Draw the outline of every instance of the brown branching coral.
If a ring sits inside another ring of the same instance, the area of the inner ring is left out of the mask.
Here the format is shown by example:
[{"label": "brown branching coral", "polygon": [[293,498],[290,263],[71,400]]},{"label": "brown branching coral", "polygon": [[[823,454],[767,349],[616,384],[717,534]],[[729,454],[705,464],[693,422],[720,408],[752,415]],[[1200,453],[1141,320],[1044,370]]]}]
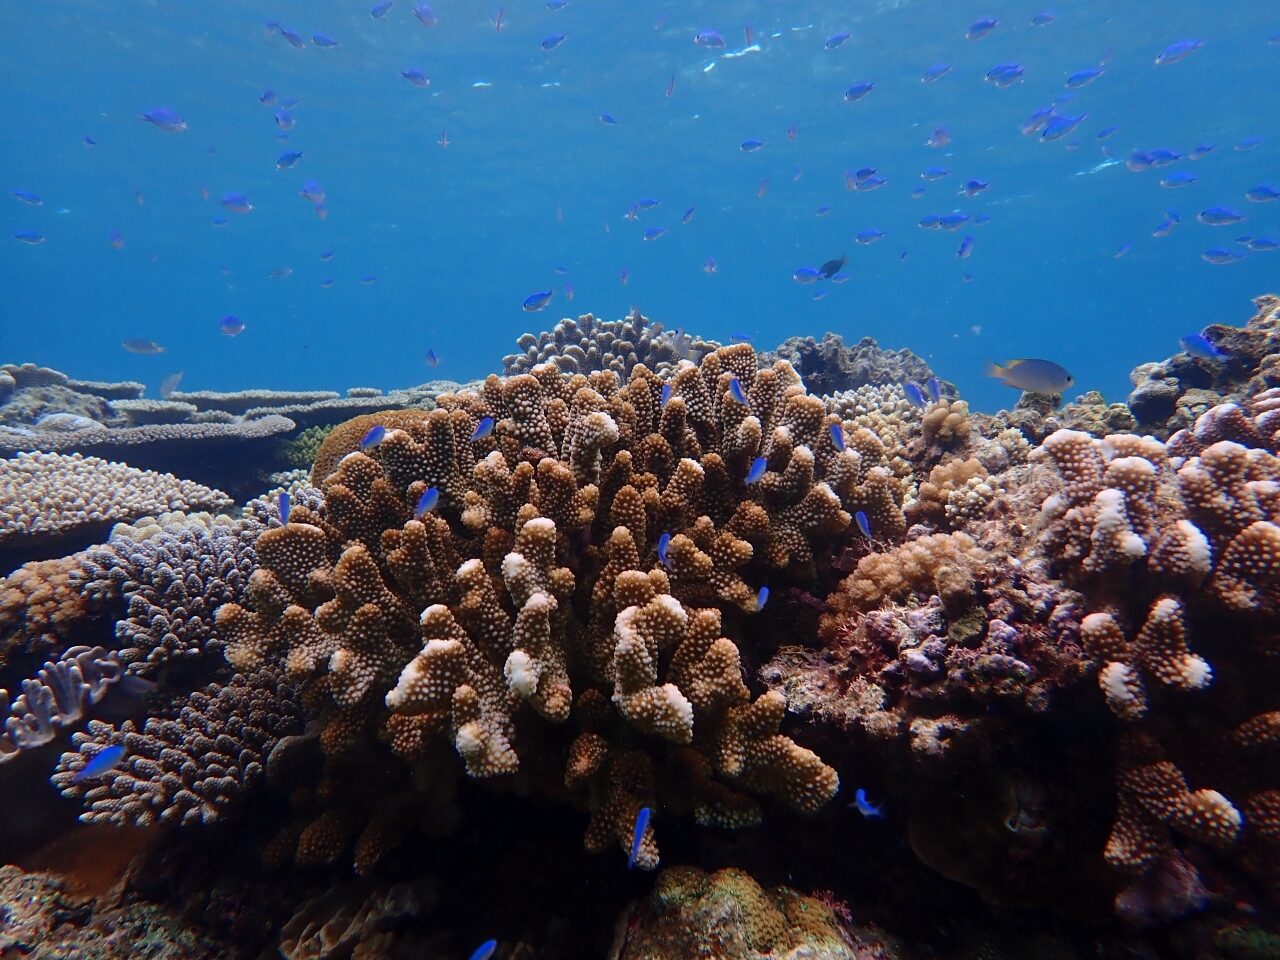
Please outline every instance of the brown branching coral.
[{"label": "brown branching coral", "polygon": [[[875,468],[864,456],[873,438],[836,450],[822,405],[806,394],[785,362],[758,372],[752,348],[737,344],[675,369],[665,404],[661,381],[641,365],[624,381],[613,371],[568,375],[544,365],[504,380],[491,376],[478,393],[440,396],[435,411],[402,414],[375,449],[351,449],[373,420],[338,428],[327,439],[323,508],[296,507],[289,523],[258,538],[259,569],[249,581],[253,609],[229,603],[217,615],[231,664],[283,663],[323,720],[322,745],[335,760],[376,734],[411,765],[428,762],[434,742],[450,742],[471,778],[536,777],[548,764],[537,750],[562,749],[561,782],[543,785],[553,795],[567,788],[591,813],[588,848],[628,847],[638,807],[695,811],[701,820],[739,827],[760,819],[754,796],[771,796],[808,813],[835,794],[838,778],[817,756],[780,733],[784,702],[774,693],[755,699],[742,681],[739,651],[742,618],[758,611],[757,584],[799,573],[849,528],[851,508],[881,503],[901,516],[897,491],[876,492]],[[428,487],[441,494],[437,511],[414,517],[413,506]],[[657,843],[650,837],[637,860],[646,869],[657,865]],[[568,746],[552,731],[568,721],[580,731]],[[754,458],[766,463],[762,478],[746,482]],[[496,425],[488,436],[475,428],[487,417]],[[682,766],[697,777],[671,779]],[[747,403],[735,400],[735,378]]]}]

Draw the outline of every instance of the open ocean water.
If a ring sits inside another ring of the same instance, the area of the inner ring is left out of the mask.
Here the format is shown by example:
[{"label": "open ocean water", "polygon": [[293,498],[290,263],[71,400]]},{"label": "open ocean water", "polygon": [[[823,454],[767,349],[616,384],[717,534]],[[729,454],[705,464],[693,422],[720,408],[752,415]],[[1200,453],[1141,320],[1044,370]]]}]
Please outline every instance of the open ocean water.
[{"label": "open ocean water", "polygon": [[[420,18],[404,0],[374,19],[371,0],[187,3],[74,0],[0,5],[4,114],[0,354],[96,379],[160,380],[182,370],[184,389],[395,387],[439,376],[462,380],[495,371],[518,335],[586,311],[614,319],[636,304],[650,318],[724,341],[743,333],[764,350],[788,336],[836,333],[915,350],[980,409],[1012,404],[1017,393],[982,375],[986,360],[1041,356],[1067,366],[1083,389],[1123,400],[1132,366],[1176,352],[1178,338],[1211,322],[1244,323],[1252,296],[1278,286],[1280,202],[1250,202],[1247,190],[1280,186],[1280,7],[1260,0],[1133,2],[660,2],[440,0]],[[843,255],[848,282],[796,283],[794,272]],[[120,347],[134,337],[156,342],[165,352],[139,356]],[[1197,215],[1221,206],[1244,219],[1208,226]],[[323,188],[323,217],[300,195],[309,180]],[[920,220],[955,213],[955,229],[922,229]],[[543,312],[521,309],[531,293],[554,292]],[[169,122],[167,131],[141,117],[162,107]],[[243,333],[221,334],[222,317],[240,318]],[[921,77],[934,64],[951,67],[932,83]],[[291,168],[276,169],[286,152],[303,154]],[[973,179],[990,185],[966,197],[961,188]]]}]

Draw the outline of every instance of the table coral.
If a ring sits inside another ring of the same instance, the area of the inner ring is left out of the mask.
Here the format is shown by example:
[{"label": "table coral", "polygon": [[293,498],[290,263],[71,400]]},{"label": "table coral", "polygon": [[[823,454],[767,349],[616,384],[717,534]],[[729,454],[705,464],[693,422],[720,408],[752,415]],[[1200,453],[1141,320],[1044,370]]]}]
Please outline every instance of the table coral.
[{"label": "table coral", "polygon": [[[837,791],[835,772],[780,732],[783,702],[771,693],[755,701],[740,679],[739,640],[757,606],[755,583],[812,562],[851,522],[840,491],[854,492],[860,455],[830,445],[823,406],[807,396],[785,362],[757,374],[749,345],[719,349],[673,373],[671,398],[663,405],[661,383],[642,365],[625,382],[613,371],[567,375],[546,366],[503,380],[491,377],[478,392],[440,396],[437,409],[399,418],[380,445],[365,452],[344,448],[368,428],[364,422],[335,430],[325,443],[335,464],[324,480],[322,508],[295,507],[289,524],[258,538],[259,569],[249,581],[253,605],[227,604],[217,616],[232,664],[283,662],[321,708],[324,747],[336,758],[379,730],[405,760],[421,763],[440,737],[452,743],[470,777],[485,779],[516,774],[546,735],[535,722],[578,727],[561,775],[591,815],[587,846],[628,848],[638,807],[686,809],[692,785],[668,779],[668,761],[691,749],[707,761],[696,803],[704,818],[729,825],[756,821],[751,796],[771,795],[800,811],[813,811]],[[415,518],[410,508],[429,485],[441,492],[437,511]],[[755,456],[767,463],[759,483],[744,482]],[[661,532],[672,534],[665,564],[654,553]],[[657,865],[657,845],[641,848],[640,867]],[[492,435],[476,436],[475,425],[486,416],[497,423]],[[742,385],[746,407],[730,395],[734,376]]]}]

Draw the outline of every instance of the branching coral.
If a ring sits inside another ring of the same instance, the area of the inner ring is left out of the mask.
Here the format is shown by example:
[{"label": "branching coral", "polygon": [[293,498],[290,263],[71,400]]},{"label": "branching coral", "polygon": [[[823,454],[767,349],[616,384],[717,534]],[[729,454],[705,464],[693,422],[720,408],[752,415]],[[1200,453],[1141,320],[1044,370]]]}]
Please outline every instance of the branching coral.
[{"label": "branching coral", "polygon": [[[612,371],[569,376],[545,365],[502,381],[492,376],[477,394],[442,395],[437,410],[402,420],[369,452],[344,452],[324,481],[323,508],[295,507],[289,525],[263,533],[257,544],[261,567],[250,580],[253,609],[230,603],[217,614],[230,662],[241,668],[282,661],[323,715],[323,747],[336,759],[379,730],[410,763],[426,762],[432,741],[447,738],[475,779],[523,774],[537,745],[567,720],[580,730],[564,757],[564,783],[591,813],[588,847],[628,846],[639,806],[699,810],[699,819],[739,827],[760,818],[751,795],[771,795],[802,811],[812,811],[835,793],[837,776],[813,754],[779,733],[783,701],[771,694],[753,701],[739,674],[741,617],[759,609],[754,583],[800,571],[850,526],[847,503],[865,485],[859,452],[832,446],[822,405],[806,395],[785,362],[757,373],[754,351],[742,345],[720,349],[675,371],[665,405],[661,381],[640,365],[625,383]],[[412,507],[429,486],[441,492],[437,511],[414,517]],[[670,779],[676,757],[702,771],[692,782]],[[657,844],[648,840],[637,861],[647,869],[657,865]],[[337,447],[363,425],[335,430],[325,446]],[[745,482],[756,456],[767,466],[759,482]],[[497,424],[490,436],[477,436],[476,425],[487,416]],[[664,561],[654,554],[662,532],[671,534]],[[733,377],[741,384],[745,405],[729,390]]]},{"label": "branching coral", "polygon": [[82,720],[88,708],[97,703],[124,677],[124,668],[117,654],[98,647],[77,646],[66,650],[58,660],[46,662],[34,678],[23,681],[20,694],[10,703],[9,692],[0,688],[0,716],[4,716],[4,725],[0,735],[0,763],[13,759],[19,752],[51,742],[60,729]]}]

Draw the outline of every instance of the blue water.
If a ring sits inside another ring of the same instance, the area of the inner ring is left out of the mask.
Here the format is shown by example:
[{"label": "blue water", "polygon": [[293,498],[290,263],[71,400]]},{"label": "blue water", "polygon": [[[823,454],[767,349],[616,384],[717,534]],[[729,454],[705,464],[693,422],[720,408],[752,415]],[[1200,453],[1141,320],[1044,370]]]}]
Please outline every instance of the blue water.
[{"label": "blue water", "polygon": [[[1276,288],[1280,253],[1246,253],[1237,236],[1280,237],[1280,203],[1249,204],[1243,191],[1262,182],[1280,187],[1280,44],[1280,11],[1263,0],[1053,3],[1054,23],[1030,27],[1039,3],[937,0],[891,3],[633,3],[573,0],[562,10],[507,0],[502,31],[493,29],[498,0],[438,0],[439,26],[425,29],[400,0],[382,22],[370,19],[371,0],[189,3],[78,2],[0,5],[5,148],[1,151],[0,357],[51,365],[83,378],[159,380],[181,369],[184,388],[401,386],[437,376],[464,379],[494,371],[519,334],[583,312],[617,318],[635,304],[650,317],[721,339],[743,331],[765,348],[790,335],[835,332],[915,349],[981,408],[1011,403],[1017,394],[981,375],[986,359],[1044,356],[1068,366],[1080,386],[1122,400],[1133,365],[1174,353],[1179,336],[1211,322],[1243,323],[1251,296]],[[1065,77],[1110,56],[1106,73],[1060,108],[1089,116],[1072,136],[1048,144],[1018,131],[1026,116],[1064,92]],[[1208,157],[1138,174],[1103,161],[1165,146],[1185,154],[1199,143],[1217,144]],[[848,284],[797,285],[793,271],[848,253]],[[259,96],[267,88],[298,99],[295,128],[283,138]],[[958,209],[992,219],[954,232],[922,231],[919,218]],[[730,52],[742,49],[748,23],[761,50],[728,58],[691,42],[701,28],[719,29]],[[293,48],[266,21],[338,39],[339,49]],[[877,192],[847,192],[843,172],[870,165],[890,182]],[[1223,228],[1195,223],[1197,211],[1218,204],[1238,209],[1248,221]],[[1153,58],[1172,42],[1192,36],[1205,43],[1182,62],[1156,68]],[[157,105],[179,112],[190,129],[163,133],[138,117]],[[1003,90],[984,81],[988,69],[1006,61],[1024,65],[1024,81]],[[309,178],[325,187],[327,220],[297,193]],[[168,348],[159,356],[128,354],[119,341],[147,337]],[[553,286],[557,295],[544,313],[522,313],[524,297]],[[1211,246],[1245,252],[1242,262],[1214,266],[1199,258]],[[1186,190],[1161,189],[1159,178],[1180,169],[1200,177]],[[246,193],[255,208],[245,216],[223,210],[219,196]],[[1001,21],[984,39],[965,40],[968,24],[987,15]],[[239,316],[247,330],[233,340],[217,332],[223,314]],[[975,176],[992,184],[979,198],[958,197],[960,183]],[[1151,237],[1169,208],[1184,219],[1167,239]],[[935,84],[921,84],[920,72],[940,60],[954,69]],[[662,201],[633,223],[622,216],[642,196]],[[923,145],[939,123],[954,137],[945,150]],[[275,158],[288,149],[305,153],[296,168],[277,172]],[[867,98],[846,104],[844,89],[873,79]],[[888,236],[864,248],[852,236],[872,226]],[[926,185],[918,173],[936,163],[954,172]],[[431,78],[424,90],[399,76],[413,66]],[[47,237],[34,247],[10,237],[25,229]],[[976,238],[971,259],[955,257],[964,234]],[[829,52],[823,40],[846,30],[853,39]],[[9,196],[15,188],[39,194],[41,207]],[[544,52],[540,40],[563,31],[564,44]],[[755,154],[738,149],[748,137],[766,141]],[[1096,132],[1116,123],[1121,129],[1103,144]],[[650,226],[667,227],[661,239],[641,240]],[[422,359],[429,348],[442,359],[434,371]]]}]

